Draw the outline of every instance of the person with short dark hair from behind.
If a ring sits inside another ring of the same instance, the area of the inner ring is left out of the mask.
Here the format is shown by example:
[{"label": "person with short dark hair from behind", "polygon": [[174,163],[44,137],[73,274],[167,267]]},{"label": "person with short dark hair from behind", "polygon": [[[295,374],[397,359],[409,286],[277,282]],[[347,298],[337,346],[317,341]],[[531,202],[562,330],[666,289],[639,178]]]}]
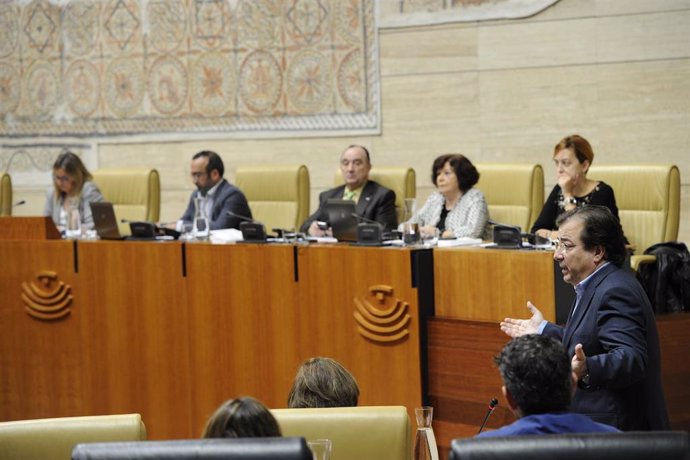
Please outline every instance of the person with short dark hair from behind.
[{"label": "person with short dark hair from behind", "polygon": [[201,438],[235,438],[258,437],[282,437],[281,431],[277,422],[269,410],[259,401],[251,397],[234,398],[223,403],[208,420]]},{"label": "person with short dark hair from behind", "polygon": [[177,225],[178,231],[189,231],[192,227],[195,210],[194,199],[200,197],[209,223],[209,230],[232,228],[238,229],[242,219],[228,214],[228,210],[237,215],[251,219],[252,215],[246,198],[241,190],[224,179],[224,165],[220,156],[216,152],[204,150],[197,153],[193,156],[190,167],[192,180],[197,189],[191,194],[187,208]]},{"label": "person with short dark hair from behind", "polygon": [[435,192],[431,193],[425,203],[408,222],[419,224],[422,235],[433,233],[437,229],[441,236],[447,238],[458,238],[462,237],[479,238],[488,238],[487,227],[489,216],[488,206],[482,192],[473,186],[478,182],[480,174],[476,168],[468,158],[460,154],[443,154],[434,160],[432,167],[431,179],[436,188]]},{"label": "person with short dark hair from behind", "polygon": [[324,357],[315,357],[309,359],[302,364],[298,371],[288,397],[288,408],[295,408],[353,407],[357,406],[360,391],[356,380],[352,374],[338,362],[330,358]]},{"label": "person with short dark hair from behind", "polygon": [[568,412],[572,397],[577,387],[577,376],[572,372],[570,358],[562,344],[556,340],[545,336],[531,334],[512,339],[495,358],[503,381],[502,392],[510,408],[519,420],[494,431],[484,431],[477,437],[511,436],[516,435],[568,433],[614,432],[620,431],[611,426],[595,422],[585,415]]},{"label": "person with short dark hair from behind", "polygon": [[53,184],[47,192],[44,212],[44,216],[50,216],[61,231],[66,227],[67,212],[71,206],[75,206],[79,212],[82,227],[88,230],[93,229],[94,225],[92,213],[89,203],[94,202],[102,202],[104,199],[98,187],[93,181],[92,176],[78,155],[70,151],[65,151],[58,156],[53,165]]}]

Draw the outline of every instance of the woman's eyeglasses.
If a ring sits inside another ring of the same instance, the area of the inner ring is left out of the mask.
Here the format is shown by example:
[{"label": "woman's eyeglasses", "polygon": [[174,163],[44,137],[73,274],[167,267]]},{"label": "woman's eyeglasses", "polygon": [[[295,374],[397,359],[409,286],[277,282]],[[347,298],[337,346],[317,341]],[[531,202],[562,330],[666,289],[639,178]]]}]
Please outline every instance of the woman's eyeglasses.
[{"label": "woman's eyeglasses", "polygon": [[72,179],[68,176],[61,176],[53,175],[54,180],[58,182],[67,182],[71,180]]}]

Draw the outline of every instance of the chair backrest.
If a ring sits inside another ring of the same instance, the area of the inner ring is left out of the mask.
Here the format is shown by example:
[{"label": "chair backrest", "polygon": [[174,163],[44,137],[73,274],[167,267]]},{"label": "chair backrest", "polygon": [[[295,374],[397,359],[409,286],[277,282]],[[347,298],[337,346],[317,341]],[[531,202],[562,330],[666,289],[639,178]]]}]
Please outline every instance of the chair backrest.
[{"label": "chair backrest", "polygon": [[406,460],[410,458],[411,444],[410,439],[411,431],[409,418],[405,406],[363,406],[361,407],[302,409],[272,409],[272,413],[280,425],[283,435],[288,436],[302,436],[309,440],[326,438],[331,440],[332,444],[331,460],[375,459],[380,460]]},{"label": "chair backrest", "polygon": [[613,188],[624,233],[635,250],[635,254],[642,254],[647,247],[660,242],[676,241],[678,234],[680,211],[680,174],[676,165],[645,164],[636,164],[634,165],[596,165],[591,167],[588,173],[588,179],[604,181]]},{"label": "chair backrest", "polygon": [[658,432],[635,432],[545,435],[456,439],[451,442],[449,460],[513,460],[529,458],[531,460],[586,460],[590,459],[625,460],[647,460],[651,459],[680,460],[690,459],[690,448],[688,432],[678,432],[660,431]]},{"label": "chair backrest", "polygon": [[153,459],[162,460],[190,460],[194,459],[219,460],[312,460],[312,454],[304,438],[249,438],[154,441],[119,443],[79,444],[72,453],[72,460],[149,460]]},{"label": "chair backrest", "polygon": [[126,414],[124,415],[114,415],[58,418],[0,422],[0,458],[4,460],[68,460],[75,445],[86,442],[129,441],[137,441],[146,439],[146,430],[139,414]]},{"label": "chair backrest", "polygon": [[[134,221],[141,221],[158,222],[160,214],[160,180],[158,171],[154,169],[101,169],[93,172],[94,181],[98,186],[106,201],[113,203],[116,216],[118,220],[123,219]],[[129,224],[118,223],[121,233],[129,234]]]},{"label": "chair backrest", "polygon": [[234,184],[245,194],[254,219],[263,223],[268,231],[274,228],[289,229],[298,229],[308,216],[310,203],[310,182],[308,168],[303,165],[244,165],[236,168]]},{"label": "chair backrest", "polygon": [[[396,207],[398,222],[401,221],[404,208],[404,203],[406,198],[416,198],[416,174],[414,168],[404,167],[395,167],[381,166],[372,168],[369,175],[369,179],[379,183],[385,187],[394,191],[396,195]],[[334,185],[338,186],[344,183],[340,170],[338,170],[334,177]]]},{"label": "chair backrest", "polygon": [[10,216],[12,212],[12,186],[10,174],[4,173],[0,177],[0,216]]},{"label": "chair backrest", "polygon": [[544,178],[542,166],[538,164],[529,164],[489,163],[475,165],[480,174],[479,183],[475,186],[483,192],[487,201],[490,218],[497,222],[519,226],[525,232],[529,231],[540,212],[544,202]]}]

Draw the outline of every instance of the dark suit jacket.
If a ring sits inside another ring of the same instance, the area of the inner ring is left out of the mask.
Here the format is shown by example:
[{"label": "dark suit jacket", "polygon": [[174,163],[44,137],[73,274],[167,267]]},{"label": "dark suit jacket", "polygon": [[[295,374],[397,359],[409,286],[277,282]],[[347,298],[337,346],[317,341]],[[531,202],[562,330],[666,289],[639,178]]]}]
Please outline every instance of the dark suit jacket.
[{"label": "dark suit jacket", "polygon": [[629,270],[611,264],[599,270],[588,283],[576,310],[563,329],[549,322],[543,333],[561,339],[570,356],[574,355],[575,346],[579,343],[583,345],[590,377],[590,388],[578,388],[571,406],[572,411],[590,416],[595,421],[618,427],[623,430],[659,430],[670,429],[661,381],[659,340],[654,316],[647,295]]},{"label": "dark suit jacket", "polygon": [[[229,228],[234,228],[239,229],[239,225],[242,221],[241,219],[229,216],[226,211],[231,211],[236,214],[250,218],[253,218],[247,201],[244,195],[239,189],[223,179],[214,194],[214,201],[209,226],[210,230]],[[194,202],[194,198],[199,196],[200,191],[196,191],[191,194],[188,206],[184,214],[181,219],[184,223],[185,227],[191,227],[195,209]]]},{"label": "dark suit jacket", "polygon": [[[384,231],[394,230],[397,226],[397,216],[395,206],[395,192],[375,182],[370,180],[365,185],[356,207],[356,213],[362,217],[379,222],[383,227]],[[325,207],[327,199],[342,199],[345,188],[345,184],[338,187],[322,192],[319,197],[319,209],[307,219],[301,227],[300,231],[307,233],[312,222],[316,220],[321,221],[328,221],[328,214]]]}]

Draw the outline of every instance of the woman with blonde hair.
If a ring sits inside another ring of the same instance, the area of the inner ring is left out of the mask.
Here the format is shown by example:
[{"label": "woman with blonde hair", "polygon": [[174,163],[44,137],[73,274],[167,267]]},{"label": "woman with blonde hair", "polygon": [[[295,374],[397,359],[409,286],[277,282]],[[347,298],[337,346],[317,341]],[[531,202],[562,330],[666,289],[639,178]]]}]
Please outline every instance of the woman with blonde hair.
[{"label": "woman with blonde hair", "polygon": [[70,151],[66,151],[59,155],[53,165],[53,186],[47,192],[44,216],[50,216],[58,227],[64,229],[66,225],[69,208],[76,208],[79,212],[81,226],[86,229],[93,229],[93,217],[89,203],[105,201],[102,194],[92,179],[91,175],[79,157]]}]

